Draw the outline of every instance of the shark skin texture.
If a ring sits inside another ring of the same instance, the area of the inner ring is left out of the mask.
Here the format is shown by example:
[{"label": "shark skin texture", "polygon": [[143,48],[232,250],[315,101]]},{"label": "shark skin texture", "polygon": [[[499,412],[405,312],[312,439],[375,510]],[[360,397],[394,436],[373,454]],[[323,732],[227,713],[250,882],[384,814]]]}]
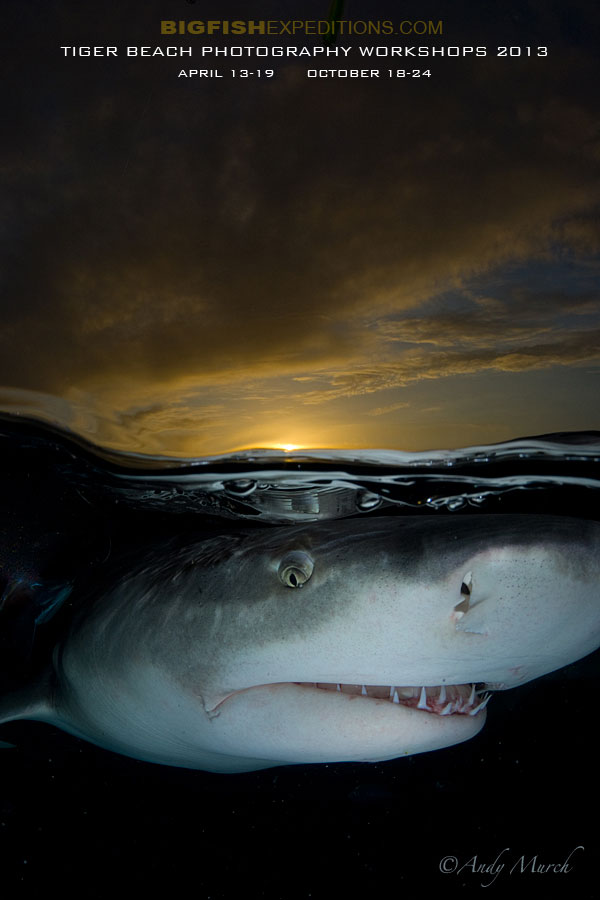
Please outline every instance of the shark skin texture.
[{"label": "shark skin texture", "polygon": [[224,773],[250,771],[279,765],[344,761],[374,762],[447,747],[475,736],[484,725],[490,692],[518,686],[578,660],[600,646],[600,524],[581,519],[535,515],[467,515],[456,517],[385,516],[236,531],[208,537],[177,536],[119,559],[88,584],[74,587],[74,614],[47,667],[33,682],[0,698],[0,723],[21,719],[41,720],[117,753],[157,763]]}]

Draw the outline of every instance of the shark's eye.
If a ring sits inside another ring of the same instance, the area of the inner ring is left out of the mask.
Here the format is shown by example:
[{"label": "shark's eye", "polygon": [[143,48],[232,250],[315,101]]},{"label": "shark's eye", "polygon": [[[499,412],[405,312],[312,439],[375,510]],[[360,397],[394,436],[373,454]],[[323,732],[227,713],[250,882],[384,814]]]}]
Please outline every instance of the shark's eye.
[{"label": "shark's eye", "polygon": [[295,588],[302,587],[310,578],[313,572],[314,564],[309,555],[301,551],[294,551],[285,555],[280,564],[278,570],[278,575],[281,582],[288,587]]}]

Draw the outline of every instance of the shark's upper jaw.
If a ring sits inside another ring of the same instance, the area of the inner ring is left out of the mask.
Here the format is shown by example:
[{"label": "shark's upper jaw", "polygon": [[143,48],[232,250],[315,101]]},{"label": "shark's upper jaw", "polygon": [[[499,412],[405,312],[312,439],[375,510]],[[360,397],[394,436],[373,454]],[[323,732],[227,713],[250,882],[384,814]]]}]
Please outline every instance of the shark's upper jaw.
[{"label": "shark's upper jaw", "polygon": [[475,716],[488,704],[491,694],[487,694],[482,698],[475,684],[467,685],[442,685],[438,687],[383,685],[372,685],[315,683],[306,686],[342,693],[351,697],[361,696],[373,699],[382,700],[442,716],[459,714]]}]

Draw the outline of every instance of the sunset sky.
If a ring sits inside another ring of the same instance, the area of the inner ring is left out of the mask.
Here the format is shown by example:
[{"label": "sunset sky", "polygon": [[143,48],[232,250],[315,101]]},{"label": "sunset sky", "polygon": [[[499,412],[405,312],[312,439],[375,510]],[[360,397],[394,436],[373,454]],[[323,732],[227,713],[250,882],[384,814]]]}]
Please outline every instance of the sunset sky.
[{"label": "sunset sky", "polygon": [[[338,46],[353,47],[347,60],[270,59],[126,58],[126,46],[322,46],[319,37],[160,36],[161,19],[327,19],[329,0],[241,3],[170,0],[9,2],[3,19],[12,73],[4,98],[3,170],[7,205],[0,338],[0,403],[55,417],[94,440],[124,449],[191,456],[255,446],[378,447],[417,450],[478,444],[552,431],[600,428],[599,378],[600,348],[599,260],[598,5],[592,1],[378,3],[347,0],[345,16],[352,20],[444,20],[444,34],[431,36],[338,37]],[[361,60],[358,47],[369,46],[486,46],[487,57]],[[381,67],[385,77],[367,79],[307,78],[308,67]],[[64,58],[60,45],[118,45],[119,58]],[[496,48],[548,46],[548,57],[496,58]],[[177,78],[179,71],[210,66],[227,75],[220,79]],[[230,69],[276,69],[274,78],[231,78]],[[387,68],[429,69],[432,77],[388,78]]]}]

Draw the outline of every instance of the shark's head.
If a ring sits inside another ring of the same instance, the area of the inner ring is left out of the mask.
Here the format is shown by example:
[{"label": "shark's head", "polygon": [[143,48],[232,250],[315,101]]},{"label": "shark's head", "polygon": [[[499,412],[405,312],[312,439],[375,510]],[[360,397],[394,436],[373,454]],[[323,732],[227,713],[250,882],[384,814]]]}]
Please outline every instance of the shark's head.
[{"label": "shark's head", "polygon": [[593,651],[600,643],[600,525],[578,520],[531,516],[469,516],[430,518],[389,517],[341,521],[240,533],[202,542],[176,541],[138,562],[84,611],[56,655],[55,700],[51,711],[37,715],[111,749],[153,761],[225,772],[242,771],[282,764],[346,760],[375,761],[448,746],[474,736],[485,723],[484,691],[516,686],[561,667]]}]

